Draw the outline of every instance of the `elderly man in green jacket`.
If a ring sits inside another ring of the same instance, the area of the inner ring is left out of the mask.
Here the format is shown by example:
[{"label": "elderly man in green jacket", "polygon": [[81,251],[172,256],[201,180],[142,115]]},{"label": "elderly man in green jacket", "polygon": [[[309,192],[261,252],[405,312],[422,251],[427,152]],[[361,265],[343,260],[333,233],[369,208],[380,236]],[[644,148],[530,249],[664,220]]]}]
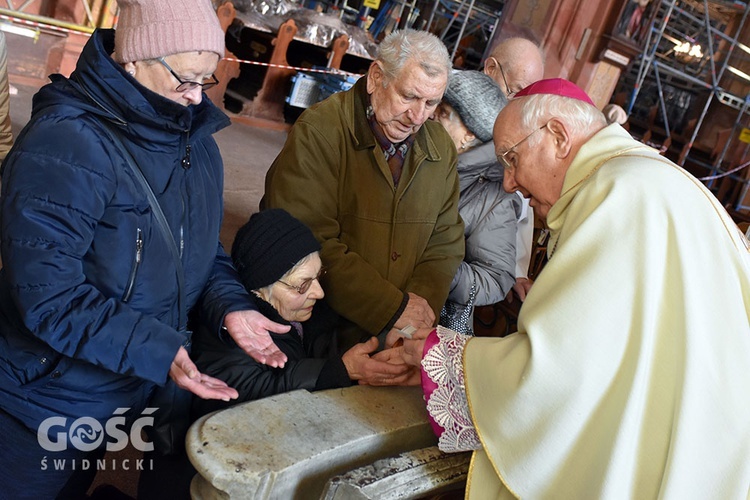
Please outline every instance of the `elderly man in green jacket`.
[{"label": "elderly man in green jacket", "polygon": [[[267,173],[264,198],[260,207],[282,207],[308,225],[322,245],[321,256],[328,273],[322,280],[329,304],[341,315],[340,348],[344,349],[378,335],[382,347],[389,332],[408,327],[432,326],[449,292],[450,284],[464,254],[463,224],[457,212],[459,193],[456,149],[442,125],[429,119],[443,96],[451,66],[447,50],[439,39],[424,31],[405,30],[393,32],[381,42],[379,54],[367,73],[349,91],[338,93],[305,111],[295,123],[284,147]],[[387,342],[396,340],[392,333]]]}]

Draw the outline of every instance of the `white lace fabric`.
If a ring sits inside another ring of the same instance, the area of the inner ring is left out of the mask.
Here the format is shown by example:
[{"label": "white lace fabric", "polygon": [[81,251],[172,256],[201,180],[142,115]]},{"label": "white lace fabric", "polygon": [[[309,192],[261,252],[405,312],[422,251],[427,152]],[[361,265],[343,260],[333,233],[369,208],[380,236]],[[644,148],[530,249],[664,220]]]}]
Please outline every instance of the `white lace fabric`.
[{"label": "white lace fabric", "polygon": [[438,386],[427,399],[427,409],[431,417],[445,430],[439,437],[438,448],[445,452],[456,452],[474,450],[481,448],[481,444],[474,428],[469,411],[466,395],[462,357],[464,346],[471,336],[463,335],[439,325],[437,331],[439,342],[429,349],[422,361],[422,366],[428,377]]}]

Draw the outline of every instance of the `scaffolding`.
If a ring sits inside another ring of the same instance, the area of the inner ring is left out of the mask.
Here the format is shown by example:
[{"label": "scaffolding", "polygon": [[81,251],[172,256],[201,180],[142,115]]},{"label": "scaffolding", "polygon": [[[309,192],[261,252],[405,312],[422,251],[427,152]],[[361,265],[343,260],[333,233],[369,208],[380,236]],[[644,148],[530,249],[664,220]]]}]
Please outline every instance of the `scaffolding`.
[{"label": "scaffolding", "polygon": [[[484,41],[482,54],[477,56],[477,64],[486,57],[486,53],[497,30],[503,10],[504,2],[500,1],[460,0],[434,0],[425,29],[438,35],[448,49],[454,62],[462,40],[471,35],[479,35]],[[447,20],[444,24],[440,23]]]},{"label": "scaffolding", "polygon": [[438,36],[446,45],[452,61],[455,61],[462,43],[465,39],[477,35],[482,41],[481,53],[473,54],[477,66],[484,58],[499,24],[504,2],[500,0],[386,0],[369,29],[370,33],[376,38],[384,31],[388,32],[396,26],[413,28],[430,31]]},{"label": "scaffolding", "polygon": [[[625,74],[626,85],[632,85],[625,108],[630,117],[639,107],[641,112],[650,106],[640,106],[649,94],[649,100],[654,92],[642,92],[646,86],[654,90],[658,101],[649,107],[651,116],[658,115],[663,125],[665,140],[662,152],[667,150],[676,134],[672,122],[681,115],[673,112],[675,96],[692,103],[681,103],[684,109],[693,114],[700,107],[700,111],[682,133],[683,146],[679,152],[677,162],[684,167],[687,163],[708,175],[700,178],[715,192],[718,188],[718,179],[729,176],[735,181],[742,184],[741,195],[731,203],[736,211],[747,209],[743,202],[749,189],[745,171],[725,160],[730,152],[730,146],[747,124],[747,115],[750,110],[750,48],[739,40],[745,36],[745,28],[750,8],[746,3],[728,1],[652,0],[648,14],[649,24],[643,35],[644,39],[642,52]],[[708,162],[704,154],[694,154],[693,149],[711,109],[713,114],[719,106],[718,112],[726,116],[729,109],[735,116],[722,147],[718,138]],[[702,107],[691,105],[703,101]],[[740,158],[748,152],[746,147]],[[650,130],[643,135],[650,137]]]},{"label": "scaffolding", "polygon": [[[11,20],[22,23],[36,23],[43,25],[61,27],[69,30],[90,33],[96,28],[110,28],[116,23],[117,15],[119,8],[114,0],[80,0],[86,18],[82,24],[76,24],[62,21],[49,17],[37,15],[39,0],[26,0],[16,5],[13,0],[4,0],[5,6],[0,3],[0,11],[6,20]],[[4,29],[12,32],[12,29]]]}]

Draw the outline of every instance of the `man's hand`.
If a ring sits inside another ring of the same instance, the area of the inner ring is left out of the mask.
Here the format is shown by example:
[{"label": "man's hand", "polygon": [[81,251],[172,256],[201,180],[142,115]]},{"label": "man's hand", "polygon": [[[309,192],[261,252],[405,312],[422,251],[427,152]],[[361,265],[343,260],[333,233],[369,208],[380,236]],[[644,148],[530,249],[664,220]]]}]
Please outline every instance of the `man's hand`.
[{"label": "man's hand", "polygon": [[389,385],[397,385],[408,386],[421,385],[421,370],[419,366],[410,366],[405,363],[403,357],[403,346],[387,349],[386,349],[373,355],[372,358],[392,364],[408,366],[408,372],[403,376],[398,378],[398,383],[386,384]]},{"label": "man's hand", "polygon": [[171,365],[169,372],[170,378],[175,382],[178,387],[187,390],[204,399],[219,399],[225,401],[238,398],[238,392],[219,379],[200,373],[195,365],[190,358],[188,352],[184,347],[180,347]]},{"label": "man's hand", "polygon": [[[520,277],[516,279],[512,289],[518,296],[523,303],[530,289],[534,282],[528,278]],[[512,304],[513,298],[513,294],[512,292],[508,294],[508,302]]]},{"label": "man's hand", "polygon": [[413,293],[409,292],[407,305],[399,318],[394,325],[396,328],[401,329],[409,325],[411,325],[417,328],[428,327],[434,326],[435,319],[435,315],[427,300]]},{"label": "man's hand", "polygon": [[361,385],[402,385],[409,377],[411,368],[398,359],[391,360],[386,356],[381,356],[386,350],[374,356],[369,356],[378,348],[378,341],[376,337],[372,337],[366,342],[357,344],[344,353],[342,359],[351,380],[358,380]]},{"label": "man's hand", "polygon": [[284,367],[288,357],[275,345],[268,332],[285,333],[289,331],[291,325],[281,325],[270,320],[257,311],[251,310],[230,312],[225,316],[224,325],[237,345],[258,362],[274,367]]}]

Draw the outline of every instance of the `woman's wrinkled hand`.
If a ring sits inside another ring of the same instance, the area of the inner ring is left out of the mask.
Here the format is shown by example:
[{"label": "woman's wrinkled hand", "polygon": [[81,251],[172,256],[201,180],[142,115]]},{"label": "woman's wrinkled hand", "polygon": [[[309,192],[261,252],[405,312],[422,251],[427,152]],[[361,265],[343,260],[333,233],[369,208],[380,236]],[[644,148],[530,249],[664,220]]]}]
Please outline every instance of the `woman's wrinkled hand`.
[{"label": "woman's wrinkled hand", "polygon": [[269,332],[281,334],[290,331],[291,325],[284,325],[271,321],[259,312],[254,310],[243,310],[229,313],[225,316],[224,325],[235,343],[254,359],[259,362],[274,367],[282,368],[287,360],[287,356],[278,348],[270,337]]},{"label": "woman's wrinkled hand", "polygon": [[227,401],[238,398],[238,392],[219,379],[200,373],[196,366],[191,360],[187,351],[184,347],[180,347],[172,363],[169,371],[169,375],[176,385],[182,389],[187,390],[196,395],[204,399],[216,399]]}]

